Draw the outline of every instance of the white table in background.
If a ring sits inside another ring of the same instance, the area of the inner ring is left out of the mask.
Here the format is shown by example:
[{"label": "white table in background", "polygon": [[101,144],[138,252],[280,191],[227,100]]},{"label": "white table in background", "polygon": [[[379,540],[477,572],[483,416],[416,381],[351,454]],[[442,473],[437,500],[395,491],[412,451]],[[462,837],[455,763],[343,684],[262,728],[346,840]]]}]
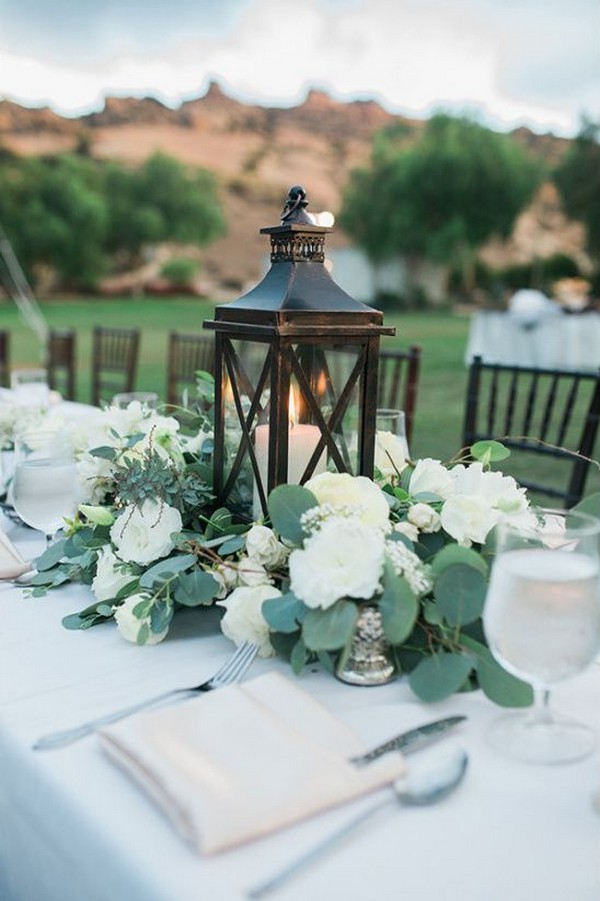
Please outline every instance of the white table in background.
[{"label": "white table in background", "polygon": [[561,314],[547,315],[534,322],[527,322],[509,313],[501,312],[483,311],[472,314],[465,358],[468,365],[475,356],[481,356],[485,362],[557,369],[596,370],[600,367],[600,313],[590,313],[575,315]]},{"label": "white table in background", "polygon": [[[56,752],[33,752],[30,745],[41,734],[80,722],[175,686],[198,683],[231,653],[231,645],[218,632],[214,611],[188,611],[178,618],[171,638],[155,647],[141,648],[123,642],[111,624],[83,632],[66,632],[60,618],[89,602],[88,589],[74,585],[39,599],[24,599],[19,590],[0,584],[0,898],[4,901],[242,901],[247,890],[369,803],[367,798],[214,858],[200,858],[182,842],[169,823],[140,790],[101,753],[95,736]],[[487,724],[500,712],[477,691],[429,706],[417,702],[402,681],[378,688],[363,689],[344,685],[313,667],[301,677],[301,685],[373,743],[424,721],[452,713],[466,713],[470,720],[450,742],[462,744],[471,754],[467,778],[458,791],[437,807],[405,810],[392,805],[350,841],[273,896],[274,901],[367,901],[371,898],[407,898],[418,901],[595,901],[600,898],[600,819],[592,810],[591,797],[600,784],[599,755],[569,766],[541,767],[511,762],[495,755],[482,738]],[[560,707],[600,728],[600,666],[556,690]],[[252,676],[273,668],[289,672],[281,661],[258,661],[253,665]]]}]

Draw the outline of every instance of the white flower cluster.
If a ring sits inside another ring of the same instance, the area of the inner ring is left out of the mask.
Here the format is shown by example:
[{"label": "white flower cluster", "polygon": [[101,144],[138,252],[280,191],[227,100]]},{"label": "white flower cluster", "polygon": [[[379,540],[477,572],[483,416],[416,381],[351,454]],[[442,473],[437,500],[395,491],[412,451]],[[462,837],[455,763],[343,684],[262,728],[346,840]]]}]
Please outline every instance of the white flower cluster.
[{"label": "white flower cluster", "polygon": [[405,577],[415,595],[422,596],[432,589],[433,584],[428,567],[422,563],[418,556],[410,550],[400,541],[387,540],[385,544],[386,557],[392,563],[396,575]]},{"label": "white flower cluster", "polygon": [[[91,421],[86,423],[85,449],[78,454],[78,474],[82,486],[83,502],[99,504],[114,490],[114,465],[112,461],[92,455],[90,451],[101,446],[107,446],[123,452],[123,457],[133,459],[143,456],[150,448],[162,458],[166,465],[182,469],[184,465],[184,452],[198,452],[207,435],[201,432],[192,439],[179,434],[180,425],[175,418],[161,415],[142,406],[139,401],[133,401],[125,409],[109,407]],[[132,447],[128,448],[130,437],[140,435],[139,439]]]},{"label": "white flower cluster", "polygon": [[46,428],[45,420],[48,409],[44,406],[27,406],[19,404],[3,396],[0,400],[0,450],[12,449],[16,432],[34,429]]},{"label": "white flower cluster", "polygon": [[366,525],[379,527],[383,529],[389,529],[389,506],[384,494],[374,482],[363,476],[356,477],[346,473],[337,473],[325,472],[308,481],[305,486],[314,494],[320,506],[330,505],[339,509],[351,507],[358,510],[358,518]]},{"label": "white flower cluster", "polygon": [[[519,487],[514,479],[499,472],[487,471],[479,461],[466,466],[458,464],[449,470],[436,460],[425,459],[418,461],[411,476],[409,490],[413,497],[425,492],[437,495],[442,501],[438,524],[461,545],[468,547],[473,543],[483,543],[492,528],[501,521],[528,523],[533,519],[525,489]],[[439,528],[433,509],[427,504],[416,503],[410,509],[407,523],[402,524],[402,531],[415,541],[419,531],[430,532]],[[409,526],[413,526],[418,531],[416,536]]]}]

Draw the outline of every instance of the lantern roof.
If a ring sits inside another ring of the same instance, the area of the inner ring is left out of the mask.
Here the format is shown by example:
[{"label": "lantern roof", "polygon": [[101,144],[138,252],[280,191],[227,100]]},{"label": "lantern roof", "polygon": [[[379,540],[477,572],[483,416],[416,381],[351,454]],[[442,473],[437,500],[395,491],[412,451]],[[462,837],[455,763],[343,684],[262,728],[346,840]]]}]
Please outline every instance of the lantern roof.
[{"label": "lantern roof", "polygon": [[382,333],[393,334],[395,330],[382,327],[383,317],[381,312],[353,298],[334,281],[325,267],[325,237],[333,229],[317,225],[306,211],[307,204],[306,193],[300,185],[290,188],[279,225],[260,229],[261,234],[269,235],[271,240],[271,267],[263,279],[245,295],[229,303],[218,305],[215,310],[215,322],[205,322],[206,327],[219,329],[218,321],[243,324],[251,323],[281,327],[303,324],[303,331],[312,327],[316,330],[330,324],[352,323],[356,327],[362,326]]}]

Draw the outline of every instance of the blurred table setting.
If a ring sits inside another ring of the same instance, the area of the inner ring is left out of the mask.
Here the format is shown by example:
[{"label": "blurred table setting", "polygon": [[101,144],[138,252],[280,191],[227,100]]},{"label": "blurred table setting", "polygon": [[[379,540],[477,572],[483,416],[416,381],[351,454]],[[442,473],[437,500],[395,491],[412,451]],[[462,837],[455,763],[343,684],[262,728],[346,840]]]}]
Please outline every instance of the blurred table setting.
[{"label": "blurred table setting", "polygon": [[476,356],[481,356],[485,362],[512,365],[518,365],[557,369],[594,370],[600,366],[600,314],[590,309],[579,312],[570,311],[544,296],[541,292],[530,289],[521,289],[515,293],[506,311],[481,310],[472,314],[465,359],[468,365]]},{"label": "blurred table setting", "polygon": [[[52,752],[31,750],[40,735],[74,725],[179,686],[193,685],[213,672],[230,655],[232,646],[218,630],[218,609],[189,609],[179,616],[167,641],[147,649],[123,642],[111,623],[89,631],[65,631],[60,621],[92,597],[86,585],[65,585],[45,598],[25,597],[21,588],[7,581],[0,584],[2,615],[0,631],[0,897],[5,901],[104,901],[125,898],[135,901],[236,901],[390,791],[383,785],[427,758],[461,746],[469,753],[469,768],[463,784],[438,806],[401,809],[393,802],[340,845],[272,894],[283,901],[308,897],[358,900],[395,890],[415,899],[457,901],[467,898],[562,901],[566,896],[586,901],[599,898],[598,821],[591,800],[600,783],[599,753],[577,763],[551,768],[507,760],[488,747],[484,733],[499,711],[480,691],[460,694],[427,706],[414,697],[403,679],[382,686],[361,688],[344,684],[312,665],[296,679],[280,659],[256,659],[240,688],[260,708],[270,748],[274,748],[272,792],[285,774],[287,753],[294,796],[314,799],[326,789],[329,794],[306,818],[296,817],[274,829],[263,828],[269,771],[251,752],[255,738],[235,726],[247,716],[237,694],[224,689],[126,720],[104,734],[131,751],[134,743],[146,749],[151,734],[154,754],[177,756],[190,794],[206,777],[211,788],[213,832],[242,791],[217,757],[188,759],[189,745],[181,741],[180,728],[227,738],[223,756],[245,767],[246,784],[254,769],[261,790],[254,823],[247,803],[239,812],[249,825],[233,842],[202,851],[180,836],[171,819],[103,750],[98,734]],[[296,751],[306,740],[307,721],[316,716],[323,735],[331,728],[339,747],[353,754],[427,721],[461,713],[469,719],[436,745],[405,757],[393,753],[359,774],[369,784],[336,789],[333,763],[307,768]],[[556,689],[556,706],[600,729],[600,667],[596,665]],[[26,561],[43,549],[39,533],[27,532],[2,517],[2,530]],[[283,731],[278,724],[285,707],[288,724]],[[239,824],[231,814],[226,829]],[[319,790],[318,773],[326,779]]]}]

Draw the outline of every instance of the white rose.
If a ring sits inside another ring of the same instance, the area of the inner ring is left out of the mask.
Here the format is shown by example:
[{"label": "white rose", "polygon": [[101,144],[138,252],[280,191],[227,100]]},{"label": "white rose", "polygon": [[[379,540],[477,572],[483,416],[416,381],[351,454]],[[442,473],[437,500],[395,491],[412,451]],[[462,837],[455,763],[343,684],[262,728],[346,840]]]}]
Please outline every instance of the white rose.
[{"label": "white rose", "polygon": [[419,532],[416,526],[409,522],[403,521],[404,522],[399,522],[394,525],[394,531],[402,534],[414,542],[418,541],[419,536]]},{"label": "white rose", "polygon": [[411,475],[409,486],[410,494],[415,495],[426,492],[434,494],[445,499],[451,496],[455,489],[455,481],[451,473],[438,461],[430,458],[426,458],[418,461]]},{"label": "white rose", "polygon": [[128,505],[111,528],[110,536],[118,556],[125,561],[145,565],[169,554],[174,546],[170,535],[182,529],[182,519],[178,510],[167,505],[162,505],[154,500],[147,500],[139,507]]},{"label": "white rose", "polygon": [[248,556],[264,566],[277,567],[283,564],[287,556],[288,552],[284,545],[278,541],[273,531],[268,527],[261,525],[254,525],[246,535],[246,549]]},{"label": "white rose", "polygon": [[251,587],[273,583],[267,572],[264,566],[254,559],[247,557],[241,557],[237,564],[238,585]]},{"label": "white rose", "polygon": [[382,474],[386,479],[392,479],[398,475],[407,466],[408,451],[405,439],[400,438],[392,432],[386,431],[377,431],[375,445],[375,466]]},{"label": "white rose", "polygon": [[481,497],[491,506],[496,508],[509,515],[522,513],[527,509],[529,504],[526,495],[526,490],[519,487],[514,478],[504,475],[500,472],[484,470],[482,463],[476,462],[466,467],[462,466],[455,467],[452,472],[455,482],[455,494]]},{"label": "white rose", "polygon": [[163,640],[168,631],[168,627],[159,633],[153,633],[150,629],[150,616],[146,615],[140,619],[134,615],[133,611],[137,604],[150,599],[151,596],[143,592],[129,596],[120,606],[114,608],[114,618],[117,624],[118,630],[121,635],[125,640],[136,643],[142,626],[147,626],[149,631],[148,636],[144,644],[150,645],[154,645]]},{"label": "white rose", "polygon": [[81,487],[80,494],[84,502],[95,504],[101,503],[109,490],[113,487],[114,468],[111,461],[100,457],[93,456],[88,453],[84,453],[77,462],[77,476]]},{"label": "white rose", "polygon": [[327,609],[339,599],[345,597],[369,599],[379,590],[384,556],[384,540],[381,531],[371,528],[358,520],[340,519],[330,519],[323,524],[322,528],[306,540],[303,549],[293,551],[289,559],[290,586],[293,593],[310,607]]},{"label": "white rose", "polygon": [[[108,546],[101,548],[97,558],[96,573],[91,585],[93,593],[98,601],[113,600],[121,588],[132,581],[133,576],[123,565]],[[121,568],[117,569],[117,564],[121,564]]]},{"label": "white rose", "polygon": [[409,522],[425,533],[431,533],[439,531],[441,527],[441,519],[439,514],[430,505],[423,503],[415,503],[409,509],[407,516]]},{"label": "white rose", "polygon": [[272,656],[275,652],[270,643],[269,636],[269,627],[262,615],[262,604],[267,599],[281,596],[281,591],[269,585],[260,585],[253,587],[237,587],[228,598],[217,603],[225,608],[226,612],[221,622],[221,628],[224,634],[237,645],[245,641],[250,641],[258,645],[259,649],[258,654],[262,657]]},{"label": "white rose", "polygon": [[374,482],[367,478],[362,476],[355,477],[347,473],[334,473],[326,472],[316,476],[308,481],[305,485],[315,496],[320,504],[330,504],[334,506],[352,505],[361,508],[359,518],[364,524],[389,529],[389,505],[383,493]]},{"label": "white rose", "polygon": [[468,495],[457,495],[448,499],[442,508],[441,517],[441,523],[445,531],[461,545],[469,547],[472,543],[484,543],[489,532],[500,519],[500,513],[492,507],[486,499],[481,497]]},{"label": "white rose", "polygon": [[233,588],[237,585],[238,577],[237,568],[233,565],[224,562],[211,569],[207,569],[217,582],[219,587],[216,597],[221,599],[226,597]]}]

